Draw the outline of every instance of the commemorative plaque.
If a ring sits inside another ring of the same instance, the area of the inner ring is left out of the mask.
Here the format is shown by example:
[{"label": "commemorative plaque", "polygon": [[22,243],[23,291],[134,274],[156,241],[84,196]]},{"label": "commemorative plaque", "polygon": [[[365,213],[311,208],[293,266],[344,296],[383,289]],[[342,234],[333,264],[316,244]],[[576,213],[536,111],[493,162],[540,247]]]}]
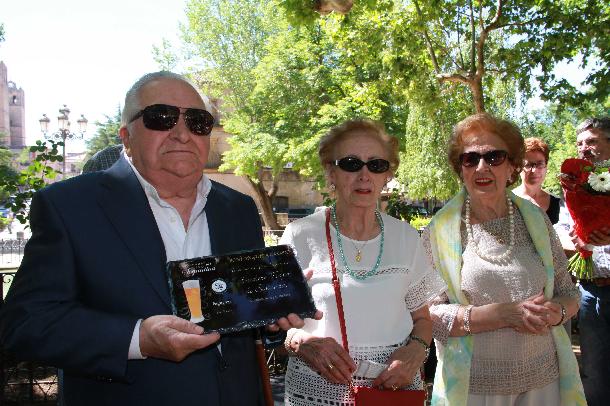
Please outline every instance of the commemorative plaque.
[{"label": "commemorative plaque", "polygon": [[310,290],[291,247],[286,244],[262,249],[235,253],[219,256],[212,256],[168,262],[167,271],[174,314],[202,326],[207,331],[217,331],[221,333],[234,332],[263,326],[274,322],[290,313],[296,313],[302,318],[313,317],[316,311]]}]

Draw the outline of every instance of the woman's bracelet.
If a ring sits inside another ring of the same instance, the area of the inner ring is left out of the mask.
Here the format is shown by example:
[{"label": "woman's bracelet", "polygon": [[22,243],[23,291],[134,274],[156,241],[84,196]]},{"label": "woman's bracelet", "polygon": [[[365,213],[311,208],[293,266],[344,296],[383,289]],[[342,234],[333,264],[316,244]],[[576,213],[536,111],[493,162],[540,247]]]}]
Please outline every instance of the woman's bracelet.
[{"label": "woman's bracelet", "polygon": [[552,325],[553,327],[561,325],[564,321],[566,317],[567,313],[565,306],[561,303],[557,302],[555,302],[561,306],[561,317],[560,321],[556,324]]},{"label": "woman's bracelet", "polygon": [[422,338],[416,335],[412,334],[410,336],[410,340],[416,342],[423,347],[423,348],[425,352],[425,358],[423,362],[425,363],[427,360],[429,356],[430,350],[430,345],[425,342]]},{"label": "woman's bracelet", "polygon": [[298,329],[294,328],[293,328],[288,331],[286,338],[284,342],[284,346],[289,356],[296,356],[296,351],[293,349],[291,344],[294,337],[299,331]]},{"label": "woman's bracelet", "polygon": [[472,334],[470,324],[470,317],[472,309],[475,306],[471,305],[467,305],[465,309],[463,317],[463,328],[467,335],[471,335]]}]

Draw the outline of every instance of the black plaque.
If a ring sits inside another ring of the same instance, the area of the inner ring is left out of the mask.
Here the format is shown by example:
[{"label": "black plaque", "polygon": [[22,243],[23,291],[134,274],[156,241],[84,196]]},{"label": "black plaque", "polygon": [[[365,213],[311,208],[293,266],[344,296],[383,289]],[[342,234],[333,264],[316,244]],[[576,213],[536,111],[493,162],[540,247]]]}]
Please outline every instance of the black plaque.
[{"label": "black plaque", "polygon": [[[302,318],[313,317],[316,311],[309,287],[291,247],[286,244],[262,249],[217,256],[212,256],[168,262],[167,271],[174,315],[190,320],[200,325],[207,331],[217,331],[221,333],[234,332],[263,326],[274,322],[290,313],[296,313]],[[196,309],[200,304],[201,310],[200,315]]]}]

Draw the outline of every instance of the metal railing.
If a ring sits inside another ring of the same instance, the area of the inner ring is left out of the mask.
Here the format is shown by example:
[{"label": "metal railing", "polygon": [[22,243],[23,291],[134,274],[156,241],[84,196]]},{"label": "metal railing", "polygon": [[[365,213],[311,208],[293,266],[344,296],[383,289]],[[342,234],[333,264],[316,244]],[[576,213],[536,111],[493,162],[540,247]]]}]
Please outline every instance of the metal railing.
[{"label": "metal railing", "polygon": [[57,369],[31,362],[18,362],[8,353],[3,351],[0,355],[1,371],[0,377],[1,381],[0,404],[8,406],[11,405],[55,405],[58,401],[58,386]]},{"label": "metal railing", "polygon": [[19,264],[20,264],[23,257],[25,245],[26,245],[27,241],[26,239],[11,239],[7,240],[0,240],[0,267],[5,268],[12,268],[10,267],[18,268]]},{"label": "metal railing", "polygon": [[[57,381],[57,369],[31,362],[20,362],[9,353],[0,348],[0,405],[11,405],[56,404],[58,388]],[[3,304],[5,296],[12,282],[23,257],[24,249],[27,239],[15,239],[13,240],[0,240],[0,308]]]}]

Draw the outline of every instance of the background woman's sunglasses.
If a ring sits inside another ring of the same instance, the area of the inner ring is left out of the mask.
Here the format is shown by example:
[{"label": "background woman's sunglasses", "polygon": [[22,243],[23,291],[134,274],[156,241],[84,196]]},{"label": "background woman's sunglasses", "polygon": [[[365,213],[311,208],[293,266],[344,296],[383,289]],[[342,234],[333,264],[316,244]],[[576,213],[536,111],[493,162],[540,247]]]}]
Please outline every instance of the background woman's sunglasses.
[{"label": "background woman's sunglasses", "polygon": [[173,128],[177,123],[180,115],[184,114],[185,123],[188,129],[193,133],[200,136],[206,136],[211,133],[214,123],[214,118],[209,112],[203,109],[191,108],[185,108],[183,114],[180,110],[184,108],[164,104],[155,104],[146,107],[138,112],[129,122],[130,123],[142,117],[144,126],[150,130],[161,131],[167,131]]},{"label": "background woman's sunglasses", "polygon": [[343,170],[349,172],[355,172],[359,171],[365,164],[370,172],[378,174],[383,173],[389,170],[391,164],[387,160],[378,158],[369,160],[370,161],[365,162],[355,157],[345,157],[334,161],[333,164],[337,166]]},{"label": "background woman's sunglasses", "polygon": [[508,155],[507,151],[501,150],[494,150],[481,154],[476,152],[472,152],[462,153],[459,157],[462,166],[467,167],[473,167],[478,166],[481,158],[489,165],[494,166],[498,166],[502,164],[506,159]]}]

